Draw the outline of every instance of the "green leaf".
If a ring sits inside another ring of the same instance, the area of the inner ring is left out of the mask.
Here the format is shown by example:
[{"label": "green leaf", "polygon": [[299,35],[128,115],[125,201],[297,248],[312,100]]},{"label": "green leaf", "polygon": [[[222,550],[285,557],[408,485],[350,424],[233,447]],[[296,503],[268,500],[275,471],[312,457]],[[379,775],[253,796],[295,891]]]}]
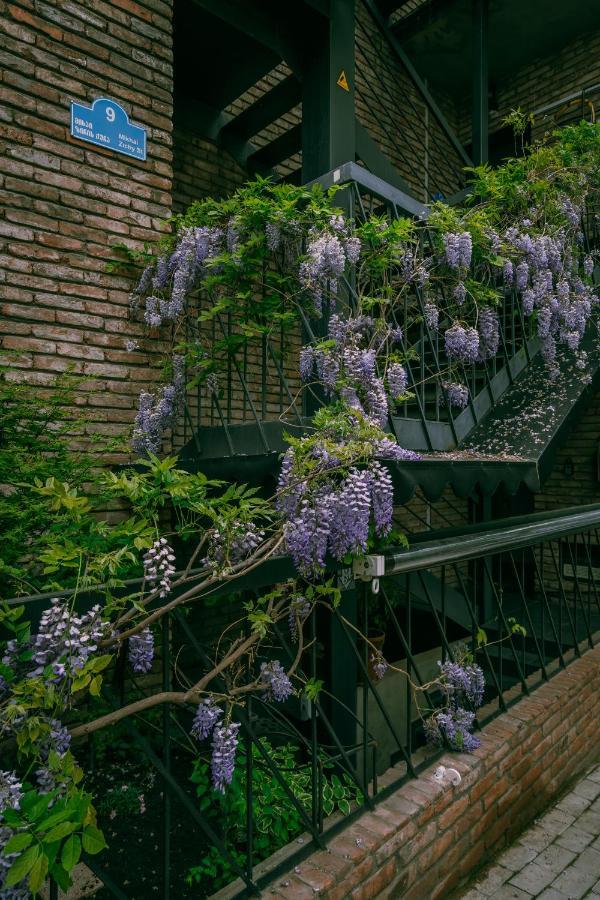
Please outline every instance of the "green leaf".
[{"label": "green leaf", "polygon": [[13,836],[6,844],[3,849],[3,854],[7,856],[11,854],[19,852],[23,850],[31,844],[33,837],[30,833],[21,833]]},{"label": "green leaf", "polygon": [[45,881],[48,870],[48,860],[46,856],[42,855],[36,861],[31,870],[28,883],[30,890],[33,895],[36,895]]},{"label": "green leaf", "polygon": [[40,846],[36,844],[27,850],[14,861],[7,873],[5,877],[5,886],[10,888],[26,878],[42,853]]},{"label": "green leaf", "polygon": [[90,854],[96,854],[107,847],[107,845],[102,832],[96,827],[92,825],[89,825],[84,828],[82,839],[83,849]]},{"label": "green leaf", "polygon": [[80,838],[76,835],[71,835],[64,845],[61,854],[61,861],[62,865],[67,872],[70,872],[78,862],[81,854],[81,843]]},{"label": "green leaf", "polygon": [[338,803],[338,807],[341,812],[346,816],[350,815],[351,809],[349,801],[346,799],[341,799]]},{"label": "green leaf", "polygon": [[50,867],[50,874],[64,893],[67,893],[72,883],[68,873],[65,870],[62,865],[55,865]]},{"label": "green leaf", "polygon": [[95,697],[100,695],[102,683],[102,676],[97,674],[91,681],[89,687],[89,691],[90,695]]},{"label": "green leaf", "polygon": [[78,827],[77,823],[67,821],[59,824],[44,836],[44,842],[51,843],[62,839],[73,832]]}]

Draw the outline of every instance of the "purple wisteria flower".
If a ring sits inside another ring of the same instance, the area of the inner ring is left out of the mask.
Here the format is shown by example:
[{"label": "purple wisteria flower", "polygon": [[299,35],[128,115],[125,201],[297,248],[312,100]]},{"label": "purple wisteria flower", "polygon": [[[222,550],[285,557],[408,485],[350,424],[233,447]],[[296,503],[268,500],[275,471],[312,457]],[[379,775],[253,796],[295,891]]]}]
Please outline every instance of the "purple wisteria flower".
[{"label": "purple wisteria flower", "polygon": [[59,683],[77,674],[96,651],[104,630],[104,626],[100,618],[100,607],[97,605],[83,615],[79,615],[69,608],[67,601],[55,598],[41,616],[38,633],[30,638],[32,654],[30,677],[41,675],[50,665],[52,680]]},{"label": "purple wisteria flower", "polygon": [[370,484],[372,511],[375,524],[375,531],[378,536],[386,536],[390,531],[392,526],[393,512],[393,485],[389,471],[378,462],[373,462],[370,467]]},{"label": "purple wisteria flower", "polygon": [[312,608],[311,603],[301,596],[293,599],[290,603],[288,618],[288,623],[291,639],[295,644],[298,639],[298,623],[301,627],[310,615]]},{"label": "purple wisteria flower", "polygon": [[389,668],[389,664],[383,656],[381,652],[379,651],[370,655],[370,660],[371,668],[378,680],[381,680],[384,676]]},{"label": "purple wisteria flower", "polygon": [[279,224],[275,222],[270,221],[266,223],[265,228],[266,240],[268,249],[272,252],[276,252],[279,248],[281,243],[281,228]]},{"label": "purple wisteria flower", "polygon": [[408,384],[408,374],[404,366],[398,363],[390,363],[386,373],[388,385],[392,397],[396,398],[405,395]]},{"label": "purple wisteria flower", "polygon": [[459,409],[463,409],[467,406],[469,399],[469,392],[467,387],[459,383],[453,383],[443,382],[442,386],[445,392],[447,403],[451,406]]},{"label": "purple wisteria flower", "polygon": [[454,233],[450,232],[442,235],[446,262],[449,267],[454,268],[467,268],[471,265],[472,249],[472,239],[469,232],[464,232]]},{"label": "purple wisteria flower", "polygon": [[371,512],[371,498],[372,476],[369,471],[352,468],[342,483],[338,492],[331,500],[332,510],[329,533],[329,549],[334,558],[340,560],[348,553],[366,553]]},{"label": "purple wisteria flower", "polygon": [[146,456],[150,453],[157,454],[160,449],[165,431],[174,425],[182,404],[185,388],[185,358],[179,355],[174,355],[172,360],[173,372],[173,381],[163,387],[157,396],[144,390],[140,395],[138,412],[135,420],[132,438],[132,449],[142,456]]},{"label": "purple wisteria flower", "polygon": [[375,458],[399,461],[418,461],[422,459],[421,455],[415,451],[406,449],[401,447],[394,441],[388,438],[383,438],[374,445]]},{"label": "purple wisteria flower", "polygon": [[232,722],[227,725],[214,727],[212,734],[212,746],[211,773],[213,788],[224,795],[226,786],[231,784],[235,768],[235,759],[238,742],[239,723]]},{"label": "purple wisteria flower", "polygon": [[271,661],[262,663],[260,669],[260,681],[264,687],[263,699],[274,702],[281,703],[288,699],[293,693],[293,688],[290,679],[281,664],[277,659]]},{"label": "purple wisteria flower", "polygon": [[495,356],[498,350],[500,338],[500,325],[498,315],[495,309],[489,307],[485,307],[480,310],[478,323],[479,335],[479,355],[482,360]]},{"label": "purple wisteria flower", "polygon": [[70,746],[71,740],[71,736],[68,730],[59,720],[54,718],[47,720],[50,727],[50,732],[43,744],[41,752],[43,757],[47,758],[52,749],[61,757],[66,754]]},{"label": "purple wisteria flower", "polygon": [[472,752],[480,746],[480,739],[473,735],[471,730],[474,722],[475,714],[461,708],[438,712],[425,722],[425,732],[427,741],[435,746],[443,746],[446,741],[450,749],[460,752]]},{"label": "purple wisteria flower", "polygon": [[0,820],[7,809],[18,810],[20,807],[20,803],[22,796],[22,785],[18,777],[14,772],[4,771],[0,771]]},{"label": "purple wisteria flower", "polygon": [[200,741],[205,740],[212,732],[216,725],[220,723],[223,715],[223,709],[214,703],[212,697],[208,697],[199,703],[194,718],[190,734]]},{"label": "purple wisteria flower", "polygon": [[139,634],[133,635],[129,638],[128,659],[133,671],[137,674],[146,674],[150,672],[152,668],[154,657],[154,637],[150,628],[146,626]]},{"label": "purple wisteria flower", "polygon": [[315,364],[315,354],[312,346],[309,345],[302,348],[300,352],[299,365],[300,376],[303,381],[308,381],[312,378]]},{"label": "purple wisteria flower", "polygon": [[145,577],[153,589],[160,587],[160,597],[164,599],[169,593],[171,589],[171,580],[176,570],[174,565],[175,557],[173,550],[165,538],[161,537],[156,540],[153,545],[145,554],[143,560]]},{"label": "purple wisteria flower", "polygon": [[480,341],[478,332],[473,328],[455,323],[451,328],[447,329],[444,335],[445,348],[447,355],[451,358],[460,359],[470,363],[477,361],[480,349]]},{"label": "purple wisteria flower", "polygon": [[475,708],[482,704],[485,684],[483,672],[477,664],[463,664],[448,660],[443,663],[437,662],[443,679],[446,692],[453,695],[453,700],[457,701],[457,695],[463,695]]},{"label": "purple wisteria flower", "polygon": [[427,326],[432,330],[436,330],[439,326],[439,308],[434,304],[429,302],[424,305],[424,315]]}]

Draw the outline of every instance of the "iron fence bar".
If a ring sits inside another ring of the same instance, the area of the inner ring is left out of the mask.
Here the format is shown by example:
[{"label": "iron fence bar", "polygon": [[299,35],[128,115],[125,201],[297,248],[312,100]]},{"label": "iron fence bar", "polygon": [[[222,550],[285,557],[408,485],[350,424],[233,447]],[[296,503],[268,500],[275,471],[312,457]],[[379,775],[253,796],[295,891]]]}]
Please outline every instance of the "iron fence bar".
[{"label": "iron fence bar", "polygon": [[[252,879],[253,873],[253,847],[254,829],[253,806],[253,795],[254,791],[253,778],[253,747],[252,743],[246,743],[246,837],[246,871],[248,879]],[[251,719],[252,715],[252,696],[249,695],[246,702],[246,706],[248,718]]]},{"label": "iron fence bar", "polygon": [[[165,783],[163,791],[163,818],[162,822],[163,836],[163,896],[165,900],[169,900],[171,893],[170,883],[171,865],[171,797]],[[161,651],[162,679],[162,690],[168,693],[171,689],[170,656],[170,615],[165,615],[162,620],[161,625],[162,644]],[[162,710],[162,741],[163,763],[166,772],[171,776],[171,738],[170,705],[164,704]]]},{"label": "iron fence bar", "polygon": [[[574,623],[568,605],[558,562],[551,541],[549,544],[555,572],[559,589],[561,599],[565,605],[565,612],[567,616],[573,637],[574,646],[574,650],[577,656],[580,656],[579,643]],[[562,620],[561,618],[560,627],[561,645],[562,643]],[[560,613],[562,617],[562,601],[559,607]]]},{"label": "iron fence bar", "polygon": [[224,417],[219,399],[216,390],[211,391],[211,420],[212,418],[212,406],[216,407],[219,418],[222,425],[230,453],[233,457],[235,453],[234,448],[229,429],[228,424]]},{"label": "iron fence bar", "polygon": [[[277,359],[270,340],[267,337],[267,347],[270,355],[275,365],[280,381],[280,388],[283,388],[287,394],[288,398],[299,423],[302,424],[302,416],[297,407],[294,395],[291,393],[287,379]],[[282,407],[283,399],[280,392],[280,408]]]},{"label": "iron fence bar", "polygon": [[[528,694],[530,693],[525,676],[521,668],[517,652],[514,646],[511,629],[509,627],[504,612],[502,603],[497,603],[498,612],[502,621],[502,624],[506,632],[510,649],[516,666],[519,678],[521,682],[524,693]],[[499,658],[502,658],[502,654],[500,651]],[[487,558],[483,557],[484,564]],[[509,556],[512,558],[510,551]]]},{"label": "iron fence bar", "polygon": [[422,589],[424,590],[431,613],[437,626],[442,646],[446,651],[449,657],[453,662],[454,656],[446,635],[439,620],[438,614],[432,599],[431,594],[423,576],[423,570],[418,570],[416,574],[421,584]]},{"label": "iron fence bar", "polygon": [[[557,633],[553,615],[546,591],[544,581],[543,569],[539,568],[535,556],[534,547],[530,548],[533,561],[536,570],[536,574],[544,602],[544,605],[547,611],[554,637],[557,644],[559,660],[561,667],[565,668],[565,662],[562,651],[562,629]],[[543,563],[543,549],[545,545],[540,545],[540,554]]]},{"label": "iron fence bar", "polygon": [[[366,641],[363,641],[362,654],[363,652],[363,684],[362,707],[362,749],[363,781],[367,787],[369,783],[368,762],[368,732],[369,728],[368,705],[369,698],[368,691],[368,660],[370,648]],[[367,585],[362,583],[358,591],[361,602],[362,621],[363,635],[368,636],[368,606]]]},{"label": "iron fence bar", "polygon": [[[323,709],[319,701],[311,701],[311,707],[314,711],[315,729],[316,735],[316,720],[317,714],[331,738],[335,747],[347,766],[347,772],[356,782],[367,804],[371,805],[368,789],[368,782],[363,782],[359,779],[357,767],[352,763],[348,754],[338,737]],[[273,628],[291,662],[295,656],[276,623]],[[332,697],[343,709],[347,711],[354,720],[356,724],[361,725],[360,720],[354,711],[336,697]],[[313,645],[311,652],[311,658],[314,654],[314,665],[311,659],[312,677],[316,677],[316,630],[314,630]],[[331,697],[326,690],[321,691]]]},{"label": "iron fence bar", "polygon": [[[251,742],[255,744],[266,764],[268,769],[272,773],[282,789],[297,810],[318,846],[323,849],[323,844],[317,832],[313,829],[311,821],[302,804],[300,804],[263,747],[262,743],[254,731],[247,715],[241,708],[238,712],[240,720]],[[201,659],[203,664],[210,666],[211,662],[204,649],[199,643],[191,630],[179,612],[175,612],[178,623],[194,647]],[[217,676],[215,683],[223,688],[223,681]]]},{"label": "iron fence bar", "polygon": [[[433,444],[430,433],[429,424],[426,418],[421,399],[418,389],[415,393],[415,397],[418,406],[421,419],[423,426],[428,447],[428,450],[433,451]],[[405,358],[404,365],[408,371],[409,377],[409,383],[414,384],[414,379],[410,362],[407,358]],[[403,351],[406,357],[408,354],[404,332],[403,331],[402,342]]]},{"label": "iron fence bar", "polygon": [[[490,670],[498,696],[499,705],[504,712],[506,709],[506,703],[503,696],[502,682],[498,680],[485,642],[481,648],[487,664]],[[463,577],[455,562],[452,567],[457,580],[473,625],[477,627],[477,619],[472,605],[469,599]],[[449,658],[453,661],[453,654],[449,653]]]},{"label": "iron fence bar", "polygon": [[351,641],[346,624],[342,619],[337,610],[334,610],[334,614],[338,619],[347,639],[350,641],[355,654],[364,679],[364,690],[370,689],[386,723],[397,744],[402,756],[412,777],[416,777],[412,761],[407,753],[405,748],[398,736],[388,713],[375,688],[370,681],[367,670],[360,652],[353,641]]},{"label": "iron fence bar", "polygon": [[586,554],[588,563],[589,577],[589,581],[592,585],[594,590],[594,594],[599,613],[600,613],[600,600],[596,584],[596,580],[592,573],[593,571],[590,549],[591,545],[591,530],[586,534],[588,534],[588,543],[585,545],[586,549]]},{"label": "iron fence bar", "polygon": [[[548,679],[545,663],[545,654],[542,656],[528,604],[525,601],[524,576],[522,582],[519,576],[514,561],[511,554],[511,560],[515,577],[517,581],[518,588],[523,601],[522,606],[522,611],[526,617],[529,630],[535,645],[536,651],[540,662],[540,666],[544,679]],[[525,555],[523,552],[522,563],[522,570],[524,575],[524,563]],[[493,591],[496,588],[492,587]]]},{"label": "iron fence bar", "polygon": [[[573,554],[570,541],[567,538],[567,545],[574,577],[574,595],[578,596],[581,602],[581,611],[586,630],[590,649],[594,646],[590,627],[590,623],[587,617],[579,584],[579,580],[577,574],[576,560],[577,554]],[[576,634],[577,632],[576,618],[577,606],[577,602],[575,599],[575,618],[574,622]],[[572,540],[577,548],[577,536],[575,533]]]},{"label": "iron fence bar", "polygon": [[187,398],[184,403],[184,420],[189,424],[196,450],[200,455],[201,451],[201,446],[198,433],[199,422],[198,426],[194,425],[193,419],[190,412],[187,400]]},{"label": "iron fence bar", "polygon": [[[399,623],[393,607],[388,597],[384,587],[380,584],[380,590],[389,611],[390,617],[407,658],[407,668],[410,656],[410,663],[421,686],[423,686],[424,682],[410,648],[410,637],[406,638]],[[409,604],[411,596],[409,589],[410,585],[410,576],[406,575],[406,594]],[[432,703],[428,691],[423,691],[428,702]],[[407,605],[407,614],[410,609]]]},{"label": "iron fence bar", "polygon": [[[234,355],[231,359],[244,393],[247,399],[255,419],[264,448],[268,452],[270,448],[263,429],[261,420],[257,413],[256,408],[248,389],[246,381],[242,373],[238,362]],[[220,313],[216,317],[224,337],[227,337]]]},{"label": "iron fence bar", "polygon": [[118,900],[130,900],[130,898],[116,885],[114,881],[103,869],[94,858],[84,853],[81,858],[84,863],[98,879],[102,881],[104,887]]}]

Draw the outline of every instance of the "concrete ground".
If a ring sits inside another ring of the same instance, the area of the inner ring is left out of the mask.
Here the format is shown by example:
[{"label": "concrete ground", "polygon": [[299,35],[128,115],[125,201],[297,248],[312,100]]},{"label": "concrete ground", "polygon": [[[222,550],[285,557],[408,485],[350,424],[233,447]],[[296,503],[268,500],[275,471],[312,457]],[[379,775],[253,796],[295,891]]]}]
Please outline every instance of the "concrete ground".
[{"label": "concrete ground", "polygon": [[461,892],[453,895],[461,900],[530,900],[534,897],[540,900],[577,900],[581,898],[600,898],[600,765],[597,765],[576,783],[568,793],[526,831],[511,848],[505,851]]}]

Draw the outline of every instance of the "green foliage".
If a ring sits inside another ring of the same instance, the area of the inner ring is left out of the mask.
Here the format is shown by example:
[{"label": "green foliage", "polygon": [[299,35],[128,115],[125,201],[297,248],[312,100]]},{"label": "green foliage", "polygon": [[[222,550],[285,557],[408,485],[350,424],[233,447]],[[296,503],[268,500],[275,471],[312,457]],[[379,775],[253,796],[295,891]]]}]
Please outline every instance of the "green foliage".
[{"label": "green foliage", "polygon": [[72,778],[72,785],[66,794],[57,788],[41,797],[36,789],[25,789],[18,810],[7,809],[4,813],[4,821],[15,832],[3,849],[4,854],[15,854],[5,878],[5,887],[19,886],[26,884],[32,895],[36,895],[49,874],[65,892],[71,884],[70,874],[79,860],[82,849],[93,855],[107,847],[102,832],[98,829],[91,796],[75,786],[82,774],[68,752],[62,764],[63,772]]},{"label": "green foliage", "polygon": [[[255,863],[266,858],[307,829],[299,809],[291,801],[284,787],[266,764],[260,750],[253,744],[252,749],[252,776],[254,838],[253,847]],[[244,863],[247,838],[246,825],[246,746],[240,742],[238,761],[232,784],[224,796],[211,788],[209,765],[202,758],[195,761],[192,777],[201,810],[222,836],[231,855],[239,863]],[[311,764],[301,761],[299,748],[292,743],[276,746],[262,738],[261,744],[274,768],[278,771],[282,780],[309,817],[312,803]],[[322,757],[319,762],[322,772],[322,812],[327,817],[337,810],[346,815],[350,813],[352,804],[362,804],[362,796],[356,785],[344,774],[341,779],[326,758]],[[201,863],[191,869],[188,878],[189,882],[214,891],[231,881],[236,874],[229,863],[212,846],[204,856]]]}]

